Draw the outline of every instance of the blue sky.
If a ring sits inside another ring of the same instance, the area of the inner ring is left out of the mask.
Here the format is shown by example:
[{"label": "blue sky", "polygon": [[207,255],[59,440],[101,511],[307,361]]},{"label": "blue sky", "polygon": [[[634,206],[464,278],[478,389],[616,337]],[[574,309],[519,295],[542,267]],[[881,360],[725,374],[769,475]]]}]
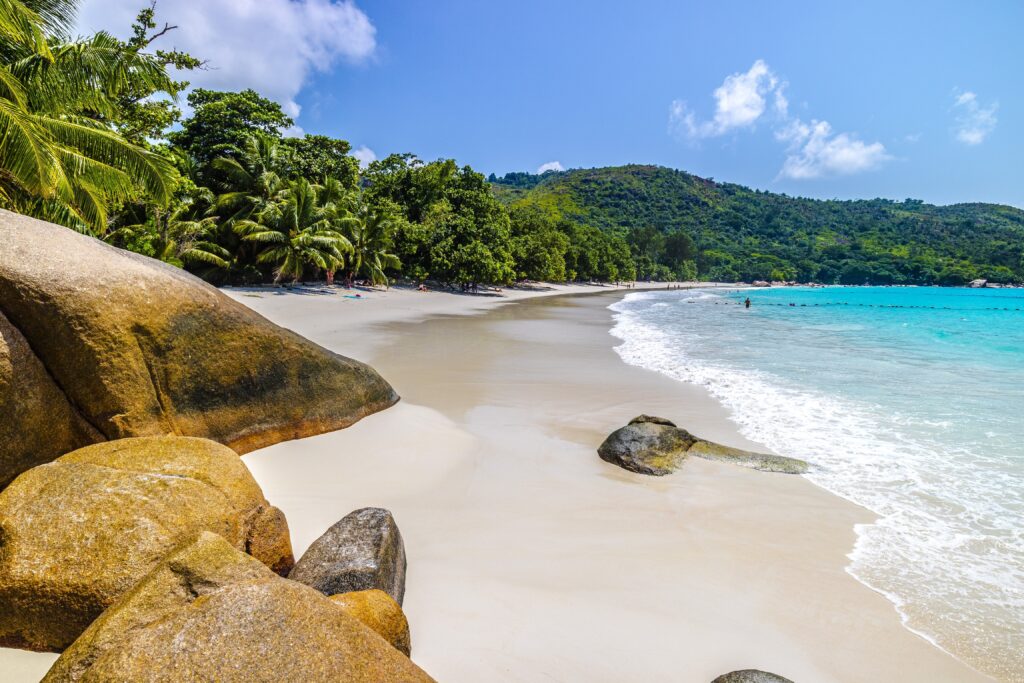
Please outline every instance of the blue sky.
[{"label": "blue sky", "polygon": [[[364,0],[355,4],[325,0],[159,0],[158,11],[179,27],[174,43],[210,60],[215,68],[194,80],[211,88],[256,87],[295,110],[301,130],[347,138],[367,156],[409,151],[427,159],[452,157],[483,172],[533,171],[554,161],[566,168],[650,162],[772,191],[819,197],[914,197],[933,202],[992,201],[1024,206],[1024,190],[1018,170],[1024,151],[1024,129],[1018,123],[1024,101],[1018,71],[1024,52],[1019,36],[1024,4],[1015,2],[550,2],[518,2]],[[139,0],[85,0],[82,30],[124,23]]]}]

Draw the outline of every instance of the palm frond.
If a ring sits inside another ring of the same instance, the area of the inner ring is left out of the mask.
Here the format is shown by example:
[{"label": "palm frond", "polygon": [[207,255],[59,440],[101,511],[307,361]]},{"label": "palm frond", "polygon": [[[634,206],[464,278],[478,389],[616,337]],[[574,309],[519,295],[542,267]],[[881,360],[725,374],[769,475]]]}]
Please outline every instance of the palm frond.
[{"label": "palm frond", "polygon": [[52,58],[43,28],[43,20],[40,15],[24,3],[18,0],[0,0],[0,36],[35,53]]},{"label": "palm frond", "polygon": [[111,131],[101,130],[77,123],[49,118],[38,118],[39,125],[47,130],[55,140],[66,146],[80,150],[82,154],[126,173],[138,182],[158,203],[165,204],[170,198],[175,171],[170,162],[162,156],[130,144]]},{"label": "palm frond", "polygon": [[51,196],[62,172],[57,159],[49,145],[47,145],[45,132],[37,119],[8,99],[0,98],[0,168],[14,180],[24,191],[43,198]]}]

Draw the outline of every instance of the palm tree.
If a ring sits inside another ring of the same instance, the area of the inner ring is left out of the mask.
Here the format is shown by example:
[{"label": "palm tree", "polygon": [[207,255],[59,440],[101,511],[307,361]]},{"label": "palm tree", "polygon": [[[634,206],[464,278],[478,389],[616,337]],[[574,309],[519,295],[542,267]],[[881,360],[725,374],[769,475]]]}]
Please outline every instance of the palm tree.
[{"label": "palm tree", "polygon": [[[186,263],[203,263],[220,268],[227,268],[229,255],[225,249],[214,242],[218,218],[214,216],[197,217],[193,215],[196,210],[192,202],[184,202],[172,211],[164,211],[159,208],[153,208],[151,221],[121,227],[106,234],[104,241],[152,255],[156,259],[182,268]],[[202,187],[201,193],[209,191]]]},{"label": "palm tree", "polygon": [[337,207],[330,202],[325,202],[323,187],[311,184],[307,179],[298,179],[287,183],[274,200],[251,218],[238,221],[234,228],[245,239],[265,246],[256,257],[259,263],[275,264],[275,284],[288,277],[297,283],[309,265],[329,273],[344,265],[344,256],[353,249],[347,238],[336,229]]},{"label": "palm tree", "polygon": [[395,269],[402,265],[398,257],[387,250],[391,247],[393,228],[393,221],[381,212],[373,210],[364,204],[353,214],[342,220],[343,231],[352,246],[352,254],[349,260],[348,276],[349,280],[360,276],[367,277],[373,285],[381,284],[390,285],[385,272],[388,268]]},{"label": "palm tree", "polygon": [[106,122],[116,117],[116,97],[132,83],[144,83],[156,90],[173,91],[172,81],[154,56],[131,50],[105,32],[74,43],[66,40],[66,31],[73,22],[76,3],[72,0],[0,0],[0,206],[68,225],[83,232],[103,233],[110,203],[130,198],[140,188],[157,202],[166,203],[170,196],[174,177],[173,166],[161,156],[124,141]]},{"label": "palm tree", "polygon": [[220,184],[226,190],[217,197],[217,210],[227,217],[226,223],[249,218],[265,209],[272,203],[286,184],[283,172],[288,154],[277,138],[261,133],[253,133],[248,136],[237,158],[223,157],[213,160],[212,167],[224,177]]}]

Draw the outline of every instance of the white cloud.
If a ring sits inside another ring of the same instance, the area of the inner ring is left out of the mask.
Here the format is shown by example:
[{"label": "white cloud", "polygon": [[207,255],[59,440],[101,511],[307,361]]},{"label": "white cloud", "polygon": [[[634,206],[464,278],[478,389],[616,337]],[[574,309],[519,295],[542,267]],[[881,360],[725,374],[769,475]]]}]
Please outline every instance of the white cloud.
[{"label": "white cloud", "polygon": [[767,97],[774,93],[774,107],[784,115],[788,108],[788,103],[779,84],[779,80],[763,60],[757,60],[747,72],[733,74],[725,78],[722,84],[712,92],[716,102],[714,119],[699,122],[684,100],[674,100],[670,105],[669,128],[674,135],[692,138],[704,138],[722,135],[734,130],[751,126],[763,115],[767,107]]},{"label": "white cloud", "polygon": [[[691,140],[719,136],[735,130],[752,127],[763,117],[772,119],[775,126],[775,138],[787,145],[786,159],[778,176],[793,179],[806,179],[853,174],[876,169],[892,158],[881,142],[865,143],[850,133],[835,133],[827,121],[812,120],[810,124],[789,116],[788,82],[782,81],[764,61],[758,59],[747,72],[729,75],[713,93],[716,103],[715,114],[711,120],[700,121],[683,100],[673,100],[669,110],[669,130],[674,136]],[[770,99],[772,111],[767,117]]]},{"label": "white cloud", "polygon": [[371,149],[365,146],[361,146],[350,153],[351,155],[359,161],[360,167],[364,168],[377,159],[375,152]]},{"label": "white cloud", "polygon": [[537,170],[537,174],[542,174],[548,171],[564,171],[565,169],[559,161],[553,161],[542,164]]},{"label": "white cloud", "polygon": [[998,102],[993,102],[986,106],[980,105],[976,93],[969,91],[955,94],[953,109],[957,112],[955,130],[955,136],[957,140],[967,145],[973,146],[982,143],[994,130],[998,121],[996,115],[998,108]]},{"label": "white cloud", "polygon": [[892,158],[881,142],[865,143],[849,133],[834,133],[830,124],[826,121],[812,120],[808,125],[797,118],[775,133],[777,139],[789,143],[788,152],[779,176],[798,180],[840,175],[848,175],[876,169]]},{"label": "white cloud", "polygon": [[[166,22],[179,27],[155,42],[154,48],[183,50],[209,62],[207,70],[190,72],[183,77],[197,87],[226,90],[253,89],[281,103],[286,113],[294,117],[300,113],[295,99],[314,71],[326,71],[340,61],[360,62],[372,56],[376,48],[375,29],[368,17],[350,0],[158,0],[157,19],[161,26]],[[78,32],[85,34],[103,29],[125,38],[137,10],[146,3],[137,0],[83,0],[79,13]]]},{"label": "white cloud", "polygon": [[785,118],[788,116],[788,108],[789,104],[784,92],[785,88],[788,87],[788,83],[782,83],[774,90],[774,107],[777,113],[780,117]]}]

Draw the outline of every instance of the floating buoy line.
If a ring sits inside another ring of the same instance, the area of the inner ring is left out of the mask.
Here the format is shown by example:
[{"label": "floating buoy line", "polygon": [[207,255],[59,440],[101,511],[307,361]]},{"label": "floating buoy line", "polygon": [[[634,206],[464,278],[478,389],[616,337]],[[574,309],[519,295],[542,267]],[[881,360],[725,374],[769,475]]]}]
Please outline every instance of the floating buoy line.
[{"label": "floating buoy line", "polygon": [[[942,310],[960,312],[982,312],[987,311],[1020,312],[1024,309],[1017,307],[990,307],[968,308],[956,308],[945,306],[908,305],[856,303],[844,302],[804,303],[780,302],[752,302],[752,307],[761,307],[765,306],[778,307],[835,307],[840,306],[885,309]],[[745,305],[743,300],[735,301],[714,301],[712,305]],[[697,303],[697,300],[687,300],[688,303]]]}]

